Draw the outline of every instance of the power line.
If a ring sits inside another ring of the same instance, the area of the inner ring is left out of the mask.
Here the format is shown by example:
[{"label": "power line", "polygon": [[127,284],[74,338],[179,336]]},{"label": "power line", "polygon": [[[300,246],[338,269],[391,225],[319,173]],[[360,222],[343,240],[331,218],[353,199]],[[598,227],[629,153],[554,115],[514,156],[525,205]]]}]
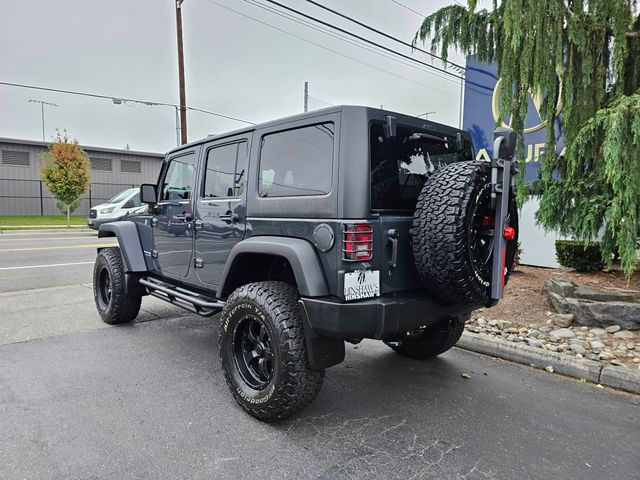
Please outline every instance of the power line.
[{"label": "power line", "polygon": [[449,71],[421,61],[415,58],[397,51],[373,41],[347,30],[300,11],[276,1],[277,0],[264,0],[270,3],[276,5],[284,9],[295,13],[301,16],[348,35],[370,44],[376,47],[394,54],[440,72],[459,79],[463,79],[463,77]]},{"label": "power line", "polygon": [[420,52],[427,54],[431,57],[439,60],[445,64],[449,64],[458,70],[465,71],[463,66],[447,60],[433,53],[415,46],[398,38],[384,32],[367,24],[328,7],[314,0],[305,0],[308,2],[326,11],[328,11],[338,16],[354,23],[364,28],[391,40]]},{"label": "power line", "polygon": [[238,11],[232,8],[222,4],[214,0],[205,0],[206,2],[227,10],[245,18],[249,19],[302,41],[338,55],[376,70],[415,84],[431,90],[436,90],[447,95],[453,96],[450,92],[446,92],[442,90],[435,89],[432,85],[428,85],[381,68],[336,50],[330,48],[293,33],[251,16]]},{"label": "power line", "polygon": [[[365,43],[359,42],[339,33],[333,32],[320,26],[315,25],[307,20],[300,19],[290,14],[271,6],[262,4],[255,0],[244,0],[245,2],[260,8],[264,10],[325,34],[365,50],[376,54],[400,64],[407,66],[442,79],[448,81],[458,83],[452,79],[423,68],[413,63],[403,60],[385,52],[379,51]],[[451,93],[432,87],[429,87],[432,89],[448,95]],[[398,77],[403,79],[415,82],[404,77]],[[224,8],[229,8],[217,3],[216,4]],[[384,71],[395,76],[398,76],[385,70]],[[252,17],[244,16],[260,22]],[[346,56],[352,60],[353,57]],[[329,50],[335,53],[335,50]],[[235,12],[242,16],[239,12]],[[274,28],[279,28],[268,25]],[[353,60],[363,63],[358,60]],[[371,65],[364,63],[366,65],[371,66]],[[283,32],[288,34],[290,32]],[[379,68],[373,67],[379,70]],[[420,85],[426,85],[418,83]]]},{"label": "power line", "polygon": [[426,18],[427,16],[420,12],[415,10],[412,8],[396,0],[390,0],[394,3],[409,11],[413,12],[413,13],[418,15],[423,18]]},{"label": "power line", "polygon": [[[0,82],[0,85],[39,90],[66,94],[90,97],[110,100],[116,102],[131,102],[143,104],[150,106],[167,106],[175,108],[179,108],[179,105],[168,103],[120,97],[84,92],[51,88],[38,86],[5,82]],[[194,107],[186,107],[186,109],[200,112],[248,124],[254,125],[256,124],[239,118],[210,111]]]}]

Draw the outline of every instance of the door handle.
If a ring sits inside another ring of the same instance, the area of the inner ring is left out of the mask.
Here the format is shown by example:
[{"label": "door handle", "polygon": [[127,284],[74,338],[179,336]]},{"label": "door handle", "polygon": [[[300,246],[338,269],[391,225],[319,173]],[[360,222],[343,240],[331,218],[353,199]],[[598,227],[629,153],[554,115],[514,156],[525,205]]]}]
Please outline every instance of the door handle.
[{"label": "door handle", "polygon": [[224,221],[230,223],[236,222],[238,219],[238,215],[233,212],[230,210],[225,213],[226,214],[220,214],[219,218]]},{"label": "door handle", "polygon": [[397,265],[398,242],[399,232],[395,229],[389,229],[387,232],[387,237],[388,241],[390,241],[392,245],[392,250],[391,259],[389,262],[389,266],[394,269]]}]

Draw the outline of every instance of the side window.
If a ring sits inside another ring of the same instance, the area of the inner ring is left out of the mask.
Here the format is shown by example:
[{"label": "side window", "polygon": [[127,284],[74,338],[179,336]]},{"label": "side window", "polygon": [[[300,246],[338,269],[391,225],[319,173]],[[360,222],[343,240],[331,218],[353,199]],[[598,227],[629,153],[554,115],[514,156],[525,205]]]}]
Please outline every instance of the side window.
[{"label": "side window", "polygon": [[169,165],[166,172],[162,188],[161,201],[174,201],[189,200],[192,195],[193,188],[195,181],[195,155],[194,153],[174,158],[169,161]]},{"label": "side window", "polygon": [[260,159],[259,195],[265,197],[319,195],[329,193],[331,188],[333,161],[334,135],[334,123],[324,123],[265,135],[262,140]]},{"label": "side window", "polygon": [[137,193],[128,201],[131,202],[133,207],[137,207],[141,206],[140,197],[139,193]]},{"label": "side window", "polygon": [[206,168],[203,193],[203,197],[208,199],[215,198],[239,197],[244,193],[246,180],[247,154],[247,141],[230,144],[212,148],[207,154]]}]

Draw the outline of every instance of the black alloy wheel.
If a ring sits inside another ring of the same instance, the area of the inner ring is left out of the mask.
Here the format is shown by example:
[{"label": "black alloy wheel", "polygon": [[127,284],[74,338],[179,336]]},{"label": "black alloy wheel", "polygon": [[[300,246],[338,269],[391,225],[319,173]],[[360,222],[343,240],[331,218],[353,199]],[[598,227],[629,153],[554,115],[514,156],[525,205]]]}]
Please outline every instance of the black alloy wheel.
[{"label": "black alloy wheel", "polygon": [[262,321],[253,315],[248,315],[237,324],[234,335],[234,359],[239,372],[242,378],[247,385],[256,390],[264,390],[274,377],[274,355],[271,338],[267,329]]}]

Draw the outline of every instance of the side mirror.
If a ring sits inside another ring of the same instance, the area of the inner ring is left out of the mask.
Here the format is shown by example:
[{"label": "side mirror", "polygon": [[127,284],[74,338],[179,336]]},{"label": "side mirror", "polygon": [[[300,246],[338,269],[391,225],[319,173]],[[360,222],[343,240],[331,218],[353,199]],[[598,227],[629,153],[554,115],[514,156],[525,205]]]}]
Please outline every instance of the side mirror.
[{"label": "side mirror", "polygon": [[[493,155],[494,159],[501,159],[510,161],[514,158],[517,140],[517,136],[515,131],[509,128],[499,127],[494,130],[494,150]],[[500,142],[496,141],[501,137],[503,138]],[[498,151],[495,151],[497,146]]]},{"label": "side mirror", "polygon": [[140,197],[141,203],[151,204],[152,205],[157,203],[157,190],[155,184],[142,184],[140,187]]}]

